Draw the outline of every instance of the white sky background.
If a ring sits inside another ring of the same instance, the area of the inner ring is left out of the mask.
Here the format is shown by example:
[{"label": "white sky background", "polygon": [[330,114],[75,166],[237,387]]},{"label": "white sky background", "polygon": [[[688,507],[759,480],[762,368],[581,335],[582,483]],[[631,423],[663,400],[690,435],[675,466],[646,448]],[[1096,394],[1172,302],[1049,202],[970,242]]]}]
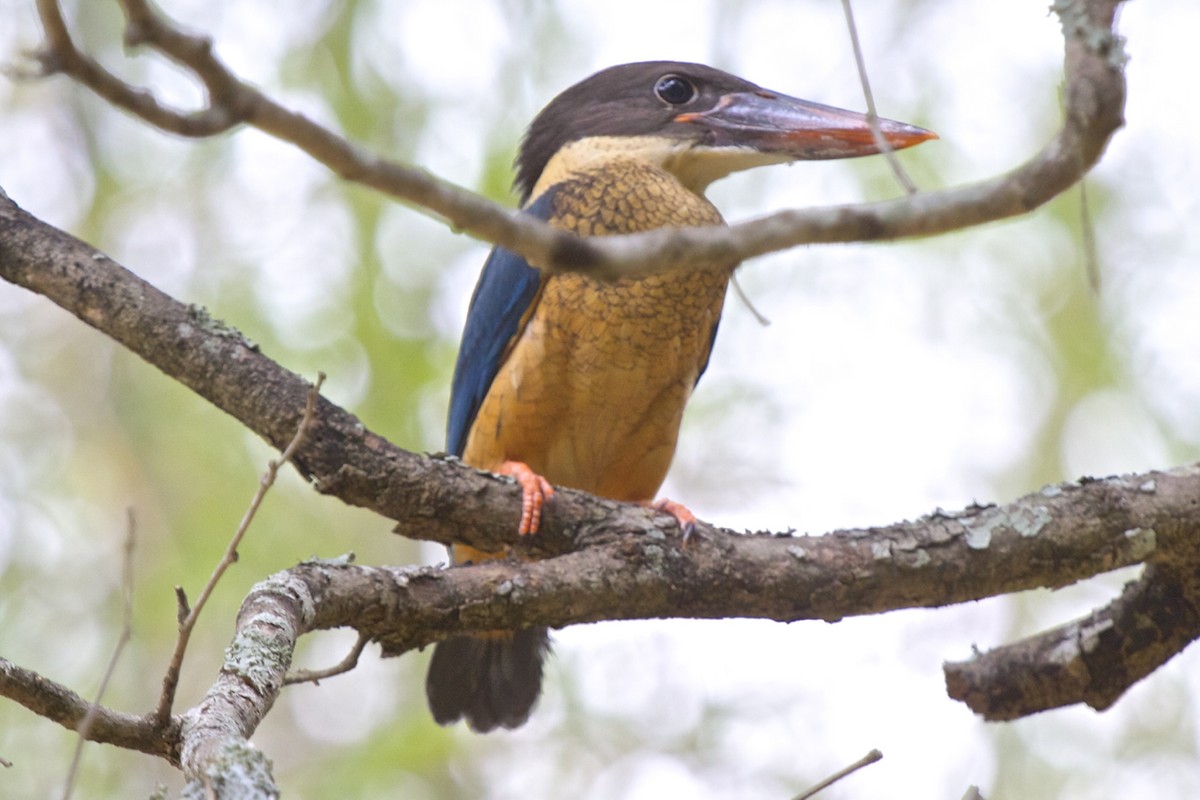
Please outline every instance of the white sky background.
[{"label": "white sky background", "polygon": [[[720,525],[810,531],[880,523],[1028,491],[1021,463],[1054,401],[1054,365],[1037,345],[1045,292],[1064,262],[1078,264],[1079,243],[1037,216],[936,241],[933,245],[808,248],[753,261],[739,273],[749,295],[773,325],[762,329],[731,295],[712,364],[697,396],[666,492]],[[1068,709],[996,729],[945,697],[941,663],[1075,617],[1113,596],[1121,582],[1103,579],[1016,610],[1007,600],[829,624],[663,622],[588,626],[561,631],[543,708],[524,730],[471,745],[498,797],[561,795],[560,777],[535,766],[564,717],[562,682],[571,682],[592,718],[640,718],[663,737],[704,724],[702,702],[751,709],[728,726],[721,746],[745,771],[717,779],[651,749],[592,768],[586,798],[762,797],[762,773],[824,775],[878,746],[886,757],[827,797],[960,797],[968,784],[991,785],[996,739],[1016,730],[1036,743],[1037,757],[1079,773],[1053,797],[1197,796],[1200,780],[1167,763],[1159,770],[1096,768],[1124,732],[1183,700],[1195,720],[1197,655],[1189,650],[1103,715]],[[1127,373],[1071,410],[1059,446],[1064,478],[1163,467],[1197,458],[1200,442],[1200,239],[1190,231],[1200,207],[1193,33],[1200,28],[1200,7],[1192,0],[1128,4],[1121,26],[1130,43],[1128,120],[1092,180],[1114,191],[1113,228],[1098,230],[1104,282],[1097,303]],[[438,101],[415,157],[422,166],[465,186],[477,181],[484,153],[476,146],[493,128],[516,133],[554,93],[599,68],[626,61],[664,58],[710,62],[781,92],[848,107],[863,107],[839,3],[680,4],[658,0],[569,4],[568,24],[587,44],[546,64],[531,63],[518,107],[503,107],[487,91],[523,30],[493,4],[424,0],[381,5],[376,23],[360,33],[363,67],[421,86]],[[1057,24],[1040,3],[923,3],[900,24],[890,4],[861,2],[855,7],[877,102],[885,117],[916,107],[942,140],[926,145],[935,174],[919,179],[930,190],[985,178],[1028,157],[1047,137],[1063,58]],[[283,145],[241,132],[230,177],[238,192],[221,205],[238,246],[262,251],[261,292],[278,327],[319,347],[345,336],[324,311],[356,261],[344,209],[330,202],[319,231],[296,232],[294,221],[325,174]],[[241,73],[317,117],[325,116],[317,97],[279,90],[277,55],[321,16],[321,2],[288,2],[291,34],[279,31],[276,3],[163,2],[172,13],[214,34],[221,54]],[[25,114],[0,133],[0,186],[29,210],[70,229],[79,168],[49,117]],[[848,167],[836,162],[767,169],[727,180],[709,193],[731,221],[783,208],[863,199],[858,177],[875,169],[872,187],[888,185],[882,161]],[[387,735],[397,672],[374,663],[288,706],[298,725],[314,737],[336,740]],[[119,258],[154,266],[153,282],[184,297],[205,282],[187,224],[161,209],[115,233]],[[437,311],[447,337],[456,336],[486,247],[450,237]],[[387,366],[361,364],[349,343],[329,392],[351,409],[372,374],[383,381]],[[169,157],[195,145],[154,135],[131,139],[130,171],[161,169],[151,156]],[[398,206],[385,221],[381,249],[428,224]],[[326,257],[307,260],[324,268],[297,282],[282,244]],[[28,44],[29,24],[0,31],[0,53]],[[344,719],[355,688],[368,688],[373,704]],[[384,259],[389,279],[402,286],[407,264],[398,254]],[[26,2],[0,0],[5,17],[29,19]],[[730,476],[711,474],[713,454],[731,459]],[[163,79],[186,102],[189,87],[164,72]],[[0,308],[25,303],[0,287]]]}]

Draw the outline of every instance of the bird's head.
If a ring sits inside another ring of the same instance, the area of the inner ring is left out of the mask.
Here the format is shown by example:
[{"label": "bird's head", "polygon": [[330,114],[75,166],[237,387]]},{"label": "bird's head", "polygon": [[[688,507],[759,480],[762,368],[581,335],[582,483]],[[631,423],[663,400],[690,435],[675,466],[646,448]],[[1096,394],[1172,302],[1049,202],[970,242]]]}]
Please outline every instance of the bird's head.
[{"label": "bird's head", "polygon": [[[671,172],[689,189],[701,193],[708,184],[735,171],[773,163],[854,157],[879,153],[866,115],[799,99],[765,89],[733,75],[705,65],[682,62],[660,61],[625,64],[605,69],[563,91],[536,116],[525,137],[517,159],[515,186],[525,202],[553,157],[570,147],[573,163],[610,156],[616,151],[647,159]],[[892,149],[902,149],[936,137],[935,133],[918,127],[881,118],[878,125]]]}]

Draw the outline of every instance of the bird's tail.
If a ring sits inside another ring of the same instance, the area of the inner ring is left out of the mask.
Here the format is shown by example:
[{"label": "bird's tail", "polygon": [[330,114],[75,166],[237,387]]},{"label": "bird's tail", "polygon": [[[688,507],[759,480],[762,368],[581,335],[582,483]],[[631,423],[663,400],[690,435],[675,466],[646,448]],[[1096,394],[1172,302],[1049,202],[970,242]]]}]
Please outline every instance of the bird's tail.
[{"label": "bird's tail", "polygon": [[449,725],[464,717],[471,729],[484,734],[498,727],[515,728],[526,722],[540,693],[544,658],[549,651],[549,637],[547,628],[532,628],[481,636],[454,637],[438,644],[433,651],[426,683],[427,698],[433,717],[439,724]]}]

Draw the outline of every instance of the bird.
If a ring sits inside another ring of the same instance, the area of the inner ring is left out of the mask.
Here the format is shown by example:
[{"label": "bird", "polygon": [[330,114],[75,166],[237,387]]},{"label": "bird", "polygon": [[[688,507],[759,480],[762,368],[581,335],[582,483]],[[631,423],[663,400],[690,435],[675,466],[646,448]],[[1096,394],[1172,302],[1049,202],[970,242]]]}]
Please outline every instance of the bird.
[{"label": "bird", "polygon": [[[549,274],[510,250],[496,246],[486,260],[471,299],[452,380],[446,450],[471,466],[514,478],[523,491],[519,534],[534,535],[556,484],[615,500],[647,504],[676,517],[686,536],[696,519],[684,505],[655,498],[673,457],[685,404],[708,364],[734,263],[715,269],[675,269],[646,277],[605,282],[575,273]],[[737,171],[770,164],[863,156],[881,152],[866,115],[791,97],[704,64],[649,60],[609,67],[564,90],[538,113],[524,135],[515,162],[514,184],[523,213],[586,238],[666,228],[725,225],[721,213],[703,194],[710,183]],[[461,719],[475,732],[518,727],[527,720],[539,696],[549,640],[545,627],[454,636],[436,644],[426,680],[427,700],[435,721],[445,726]],[[892,149],[902,149],[936,137],[930,130],[878,117],[877,128]],[[457,565],[507,556],[455,544],[450,557]]]}]

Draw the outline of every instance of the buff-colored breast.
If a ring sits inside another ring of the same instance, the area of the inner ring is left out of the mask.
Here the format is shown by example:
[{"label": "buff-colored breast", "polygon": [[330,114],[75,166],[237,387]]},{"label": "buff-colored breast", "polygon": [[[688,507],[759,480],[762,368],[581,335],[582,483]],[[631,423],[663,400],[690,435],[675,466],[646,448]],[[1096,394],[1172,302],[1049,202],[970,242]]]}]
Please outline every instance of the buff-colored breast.
[{"label": "buff-colored breast", "polygon": [[[482,468],[494,469],[506,460],[522,461],[552,482],[620,500],[650,500],[655,496],[673,456],[684,406],[708,356],[713,329],[720,315],[730,270],[677,271],[608,285],[577,274],[549,277],[534,311],[498,373],[478,413],[467,442],[464,460]],[[600,236],[661,228],[723,224],[719,211],[703,197],[686,189],[669,172],[637,160],[617,158],[565,176],[554,188],[553,225],[584,235]]]}]

